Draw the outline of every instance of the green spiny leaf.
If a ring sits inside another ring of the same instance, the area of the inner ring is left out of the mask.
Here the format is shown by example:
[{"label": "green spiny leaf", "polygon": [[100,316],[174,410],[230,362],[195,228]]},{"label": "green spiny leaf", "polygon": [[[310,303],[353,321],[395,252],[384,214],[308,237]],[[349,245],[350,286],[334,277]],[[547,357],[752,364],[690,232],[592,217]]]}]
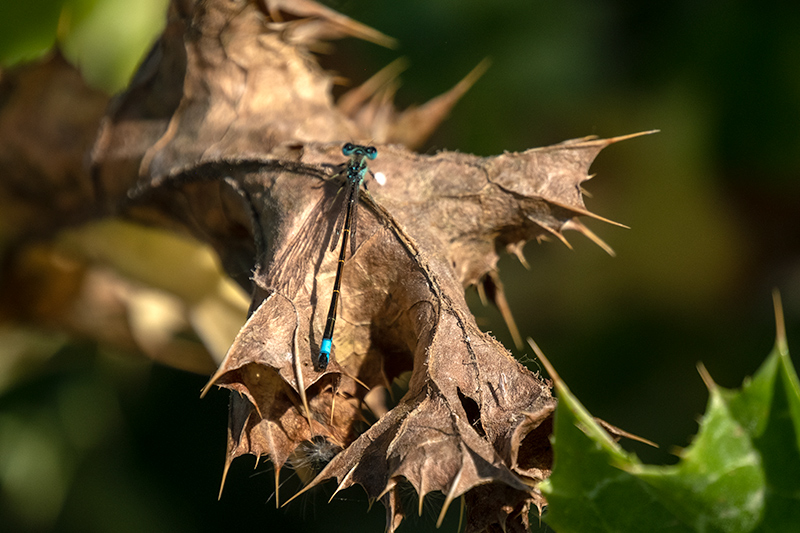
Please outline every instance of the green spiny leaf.
[{"label": "green spiny leaf", "polygon": [[717,387],[702,367],[701,371],[711,395],[695,441],[682,453],[680,462],[673,466],[642,465],[635,456],[628,454],[609,438],[545,362],[555,381],[560,402],[557,409],[554,433],[555,464],[552,477],[540,486],[550,503],[544,520],[560,533],[602,531],[632,532],[659,531],[745,532],[754,531],[796,531],[800,520],[800,386],[780,327],[776,347],[752,379],[746,379],[740,391]]},{"label": "green spiny leaf", "polygon": [[596,422],[549,367],[550,375],[554,377],[560,404],[556,410],[553,444],[555,452],[555,466],[552,476],[540,487],[550,503],[544,520],[560,533],[573,532],[639,531],[682,532],[692,530],[680,522],[663,504],[648,485],[631,472],[641,468],[641,464],[636,457],[623,451]]},{"label": "green spiny leaf", "polygon": [[681,460],[677,465],[668,467],[644,466],[637,473],[639,478],[644,480],[654,489],[662,503],[674,513],[675,517],[690,526],[690,531],[751,532],[760,519],[764,501],[765,482],[762,461],[750,437],[732,415],[717,387],[711,383],[707,411],[701,422],[699,431],[693,443],[682,453]]},{"label": "green spiny leaf", "polygon": [[[800,446],[798,442],[800,423],[800,387],[787,350],[779,337],[776,347],[751,381],[745,384],[741,392],[724,391],[733,414],[748,431],[758,452],[762,458],[766,486],[763,517],[758,531],[796,531],[800,522]],[[763,416],[755,417],[756,412]]]}]

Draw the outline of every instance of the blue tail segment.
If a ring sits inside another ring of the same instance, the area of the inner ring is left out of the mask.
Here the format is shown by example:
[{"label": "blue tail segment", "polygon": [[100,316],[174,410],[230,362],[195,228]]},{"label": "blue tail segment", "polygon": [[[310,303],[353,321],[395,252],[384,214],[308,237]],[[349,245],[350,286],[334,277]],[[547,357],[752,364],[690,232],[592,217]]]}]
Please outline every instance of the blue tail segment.
[{"label": "blue tail segment", "polygon": [[320,370],[324,370],[327,366],[329,362],[329,357],[331,352],[332,346],[332,340],[328,338],[323,338],[320,349],[317,365]]}]

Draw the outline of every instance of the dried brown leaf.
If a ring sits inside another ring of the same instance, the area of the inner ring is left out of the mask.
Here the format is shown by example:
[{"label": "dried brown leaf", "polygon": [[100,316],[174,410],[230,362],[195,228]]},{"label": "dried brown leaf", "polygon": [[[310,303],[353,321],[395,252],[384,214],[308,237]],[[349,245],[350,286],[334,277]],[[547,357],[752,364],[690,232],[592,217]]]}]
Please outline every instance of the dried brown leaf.
[{"label": "dried brown leaf", "polygon": [[[404,146],[376,143],[380,155],[371,168],[388,178],[382,187],[368,176],[357,219],[356,250],[343,267],[342,297],[331,363],[323,372],[314,366],[339,257],[329,251],[342,198],[339,194],[342,142],[367,139],[378,130],[410,146],[420,143],[477,75],[420,111],[393,117],[391,75],[368,102],[369,87],[338,108],[330,96],[332,77],[320,69],[303,44],[341,31],[340,20],[304,1],[289,22],[278,22],[289,3],[267,2],[268,20],[258,3],[206,1],[191,12],[172,7],[172,21],[158,47],[162,59],[147,66],[151,75],[122,97],[108,119],[94,155],[95,173],[117,203],[143,219],[178,221],[215,246],[232,276],[253,292],[251,314],[210,383],[232,390],[227,464],[242,453],[270,457],[278,471],[304,442],[323,437],[343,449],[308,487],[336,477],[340,490],[358,484],[387,507],[387,528],[394,530],[405,515],[397,495],[399,483],[410,483],[421,497],[435,490],[446,495],[440,519],[454,500],[464,495],[470,532],[502,527],[514,531],[526,528],[529,505],[545,505],[534,485],[549,475],[552,458],[548,440],[555,403],[548,383],[519,364],[503,346],[478,328],[464,300],[464,288],[495,274],[499,250],[521,250],[522,243],[581,229],[578,216],[598,217],[585,208],[581,186],[598,151],[619,139],[583,138],[543,148],[485,158],[450,152],[422,156]],[[412,372],[408,390],[397,405],[359,436],[356,427],[368,388],[386,387],[404,372]],[[159,90],[168,93],[152,121],[148,109]],[[293,36],[286,26],[314,28],[314,38]],[[136,184],[131,202],[123,193]]]},{"label": "dried brown leaf", "polygon": [[46,235],[58,228],[86,220],[96,212],[93,189],[86,164],[86,155],[94,140],[97,125],[104,113],[108,100],[107,96],[86,86],[77,70],[57,52],[41,61],[0,73],[0,191],[0,223],[4,239],[11,240]]}]

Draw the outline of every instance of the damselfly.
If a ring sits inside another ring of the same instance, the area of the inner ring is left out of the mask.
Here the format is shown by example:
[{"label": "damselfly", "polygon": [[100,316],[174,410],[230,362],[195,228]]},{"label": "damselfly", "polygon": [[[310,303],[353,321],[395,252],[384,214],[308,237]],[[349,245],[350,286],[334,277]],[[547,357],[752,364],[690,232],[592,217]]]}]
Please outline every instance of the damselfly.
[{"label": "damselfly", "polygon": [[343,200],[342,209],[337,219],[337,230],[334,234],[330,249],[334,249],[338,241],[338,237],[342,216],[344,216],[342,235],[342,241],[331,300],[317,363],[318,370],[324,370],[328,364],[332,347],[332,340],[340,294],[341,279],[348,241],[351,246],[351,257],[355,252],[356,213],[358,204],[360,187],[368,170],[367,159],[374,160],[377,156],[377,151],[374,147],[348,143],[343,146],[342,153],[350,159],[342,173],[345,177],[345,195]]}]

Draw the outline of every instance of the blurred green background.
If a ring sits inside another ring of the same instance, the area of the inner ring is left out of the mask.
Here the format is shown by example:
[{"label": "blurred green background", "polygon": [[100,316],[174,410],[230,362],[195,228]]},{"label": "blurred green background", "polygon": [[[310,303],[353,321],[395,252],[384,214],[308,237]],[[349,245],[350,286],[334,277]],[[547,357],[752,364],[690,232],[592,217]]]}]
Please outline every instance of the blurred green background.
[{"label": "blurred green background", "polygon": [[[629,445],[646,462],[675,463],[672,451],[689,443],[708,397],[695,365],[701,361],[721,386],[734,387],[757,368],[775,341],[771,288],[782,291],[791,349],[800,334],[800,3],[732,0],[723,5],[682,1],[663,3],[581,0],[555,2],[410,0],[405,2],[344,0],[326,4],[399,40],[399,50],[384,50],[368,43],[345,39],[322,63],[358,83],[402,54],[412,62],[397,98],[400,107],[424,101],[448,89],[486,56],[493,66],[457,106],[424,151],[447,149],[486,155],[527,149],[587,135],[608,137],[656,128],[662,132],[608,147],[593,164],[587,205],[592,211],[630,226],[630,231],[592,221],[586,223],[618,252],[613,258],[578,234],[567,234],[574,251],[556,242],[527,245],[528,272],[511,256],[500,261],[500,273],[521,332],[534,338],[572,389],[594,415],[660,444],[659,450]],[[234,461],[221,502],[216,501],[225,447],[227,393],[214,392],[201,402],[197,395],[207,379],[99,349],[43,339],[48,358],[31,362],[24,377],[0,390],[0,522],[15,531],[214,531],[238,526],[280,531],[382,531],[384,516],[379,504],[366,515],[367,501],[357,488],[346,492],[329,505],[324,491],[276,512],[272,471],[245,458]],[[119,91],[163,24],[164,1],[81,0],[67,1],[0,4],[0,58],[5,64],[34,57],[57,40],[95,86]],[[482,326],[511,347],[511,339],[497,312],[482,307],[473,289],[468,296]],[[406,531],[431,526],[435,518],[410,519]],[[443,530],[455,531],[458,516],[454,505]],[[537,370],[529,350],[515,353]]]}]

